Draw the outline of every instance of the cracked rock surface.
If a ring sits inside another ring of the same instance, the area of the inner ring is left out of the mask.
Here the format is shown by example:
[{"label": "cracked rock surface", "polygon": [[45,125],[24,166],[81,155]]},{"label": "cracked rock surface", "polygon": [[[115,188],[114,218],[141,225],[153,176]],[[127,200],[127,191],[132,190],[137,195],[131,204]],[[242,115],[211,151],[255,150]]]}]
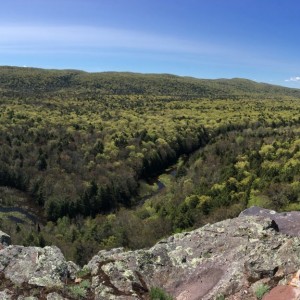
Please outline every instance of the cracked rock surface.
[{"label": "cracked rock surface", "polygon": [[[162,288],[176,299],[181,300],[214,299],[218,296],[223,296],[227,299],[256,299],[255,295],[259,285],[263,284],[272,287],[286,284],[300,267],[300,238],[281,233],[277,222],[264,215],[252,216],[241,215],[240,217],[208,225],[191,232],[176,234],[159,242],[151,248],[133,251],[125,251],[121,248],[113,249],[109,251],[101,251],[91,259],[89,263],[78,274],[79,268],[74,263],[66,261],[58,247],[50,247],[40,248],[36,247],[8,246],[0,250],[0,299],[24,299],[31,296],[40,299],[89,299],[114,300],[149,299],[149,292],[152,286]],[[85,284],[75,283],[76,273]]]},{"label": "cracked rock surface", "polygon": [[124,252],[120,249],[115,249],[111,251],[100,251],[88,264],[86,268],[90,269],[93,278],[95,291],[95,299],[105,299],[109,294],[110,299],[141,299],[151,287],[162,287],[176,299],[186,300],[195,299],[214,299],[218,295],[222,295],[236,299],[255,299],[254,292],[250,289],[253,284],[263,281],[275,286],[279,281],[287,279],[291,275],[300,267],[300,258],[298,250],[300,250],[300,239],[296,237],[292,238],[277,232],[278,229],[274,221],[263,217],[241,217],[205,226],[189,233],[177,234],[160,242],[148,250],[144,250]]}]

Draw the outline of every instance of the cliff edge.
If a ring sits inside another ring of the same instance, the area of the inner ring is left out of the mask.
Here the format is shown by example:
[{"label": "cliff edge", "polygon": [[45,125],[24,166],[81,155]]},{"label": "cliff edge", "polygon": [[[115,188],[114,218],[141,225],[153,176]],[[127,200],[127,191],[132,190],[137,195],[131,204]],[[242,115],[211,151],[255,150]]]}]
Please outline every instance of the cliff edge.
[{"label": "cliff edge", "polygon": [[[262,286],[272,288],[276,286],[286,286],[300,267],[300,238],[295,235],[297,223],[291,226],[291,215],[279,215],[281,221],[290,218],[287,222],[293,230],[292,235],[286,230],[281,233],[282,222],[279,227],[274,218],[275,212],[252,208],[243,212],[238,218],[230,219],[213,224],[208,224],[203,227],[193,231],[174,235],[159,242],[151,248],[133,251],[126,251],[120,248],[107,251],[101,251],[91,259],[87,265],[81,268],[72,262],[67,262],[59,249],[54,246],[41,248],[10,245],[10,237],[0,231],[1,248],[0,253],[0,299],[45,299],[49,300],[70,299],[97,299],[101,300],[116,299],[120,300],[143,299],[150,299],[149,292],[153,287],[160,287],[175,298],[179,300],[214,299],[259,299],[258,291]],[[281,299],[274,296],[266,299]]]}]

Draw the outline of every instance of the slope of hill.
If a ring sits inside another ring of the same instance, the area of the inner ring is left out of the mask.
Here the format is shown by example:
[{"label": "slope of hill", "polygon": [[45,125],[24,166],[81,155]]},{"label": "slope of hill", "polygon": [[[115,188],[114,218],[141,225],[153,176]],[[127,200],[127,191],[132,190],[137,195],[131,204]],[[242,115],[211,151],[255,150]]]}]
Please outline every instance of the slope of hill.
[{"label": "slope of hill", "polygon": [[226,99],[249,96],[265,96],[270,97],[279,96],[287,96],[300,97],[300,90],[296,89],[291,89],[252,81],[244,79],[219,79],[215,80],[199,79],[188,77],[183,77],[166,74],[149,74],[127,73],[108,72],[98,73],[90,73],[74,70],[49,70],[29,68],[5,67],[0,67],[0,78],[1,96],[10,97],[40,97],[44,98],[49,97],[61,97],[72,96],[82,98],[95,98],[105,95],[141,95],[164,96],[171,96],[193,98],[205,97],[215,99],[225,98]]}]

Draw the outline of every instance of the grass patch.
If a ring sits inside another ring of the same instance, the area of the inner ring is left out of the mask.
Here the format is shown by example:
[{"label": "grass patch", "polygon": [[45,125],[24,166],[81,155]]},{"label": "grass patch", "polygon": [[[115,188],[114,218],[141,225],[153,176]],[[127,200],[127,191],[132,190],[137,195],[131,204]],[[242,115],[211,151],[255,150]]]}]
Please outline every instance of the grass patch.
[{"label": "grass patch", "polygon": [[69,286],[68,289],[69,293],[72,297],[72,299],[82,299],[86,298],[88,291],[91,286],[91,284],[89,280],[83,280],[80,284],[76,285]]},{"label": "grass patch", "polygon": [[140,179],[139,184],[138,194],[140,198],[143,198],[151,195],[158,190],[158,189],[157,185],[153,184],[153,185],[148,184],[146,181]]},{"label": "grass patch", "polygon": [[173,300],[172,296],[171,296],[165,292],[165,291],[160,288],[154,287],[152,287],[150,291],[150,299],[153,300]]},{"label": "grass patch", "polygon": [[164,174],[160,175],[158,179],[167,187],[170,186],[171,182],[172,182],[174,177],[172,175],[168,174]]},{"label": "grass patch", "polygon": [[269,290],[270,289],[269,286],[268,286],[264,284],[260,284],[260,286],[259,284],[255,291],[255,294],[256,296],[259,300],[263,298],[263,297]]},{"label": "grass patch", "polygon": [[298,203],[289,203],[288,205],[284,207],[283,211],[300,211],[300,204]]},{"label": "grass patch", "polygon": [[73,299],[80,299],[85,298],[87,293],[86,289],[82,287],[79,285],[73,285],[68,288],[69,292]]},{"label": "grass patch", "polygon": [[79,270],[76,275],[77,277],[82,278],[83,278],[89,275],[91,271],[90,270],[89,268],[84,268],[80,270]]},{"label": "grass patch", "polygon": [[251,190],[250,194],[250,198],[248,203],[248,207],[255,206],[263,207],[264,208],[268,208],[272,207],[272,205],[271,201],[268,196],[264,195],[261,195],[259,191],[255,190]]}]

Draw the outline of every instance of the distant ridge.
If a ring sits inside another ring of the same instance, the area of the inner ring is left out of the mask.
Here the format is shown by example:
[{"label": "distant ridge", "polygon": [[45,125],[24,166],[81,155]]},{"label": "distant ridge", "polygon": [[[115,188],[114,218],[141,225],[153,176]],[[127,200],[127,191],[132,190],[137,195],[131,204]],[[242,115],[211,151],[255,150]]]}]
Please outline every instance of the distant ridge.
[{"label": "distant ridge", "polygon": [[145,95],[178,97],[182,99],[198,98],[221,99],[258,98],[279,98],[283,96],[287,96],[295,98],[300,98],[300,89],[295,89],[263,83],[259,83],[246,79],[239,78],[227,79],[199,79],[191,77],[185,77],[169,74],[145,74],[126,72],[112,72],[90,73],[78,70],[52,70],[24,67],[18,67],[2,66],[0,69],[0,96],[6,98],[18,98],[37,97],[41,98],[60,97],[96,98],[102,95]]}]

